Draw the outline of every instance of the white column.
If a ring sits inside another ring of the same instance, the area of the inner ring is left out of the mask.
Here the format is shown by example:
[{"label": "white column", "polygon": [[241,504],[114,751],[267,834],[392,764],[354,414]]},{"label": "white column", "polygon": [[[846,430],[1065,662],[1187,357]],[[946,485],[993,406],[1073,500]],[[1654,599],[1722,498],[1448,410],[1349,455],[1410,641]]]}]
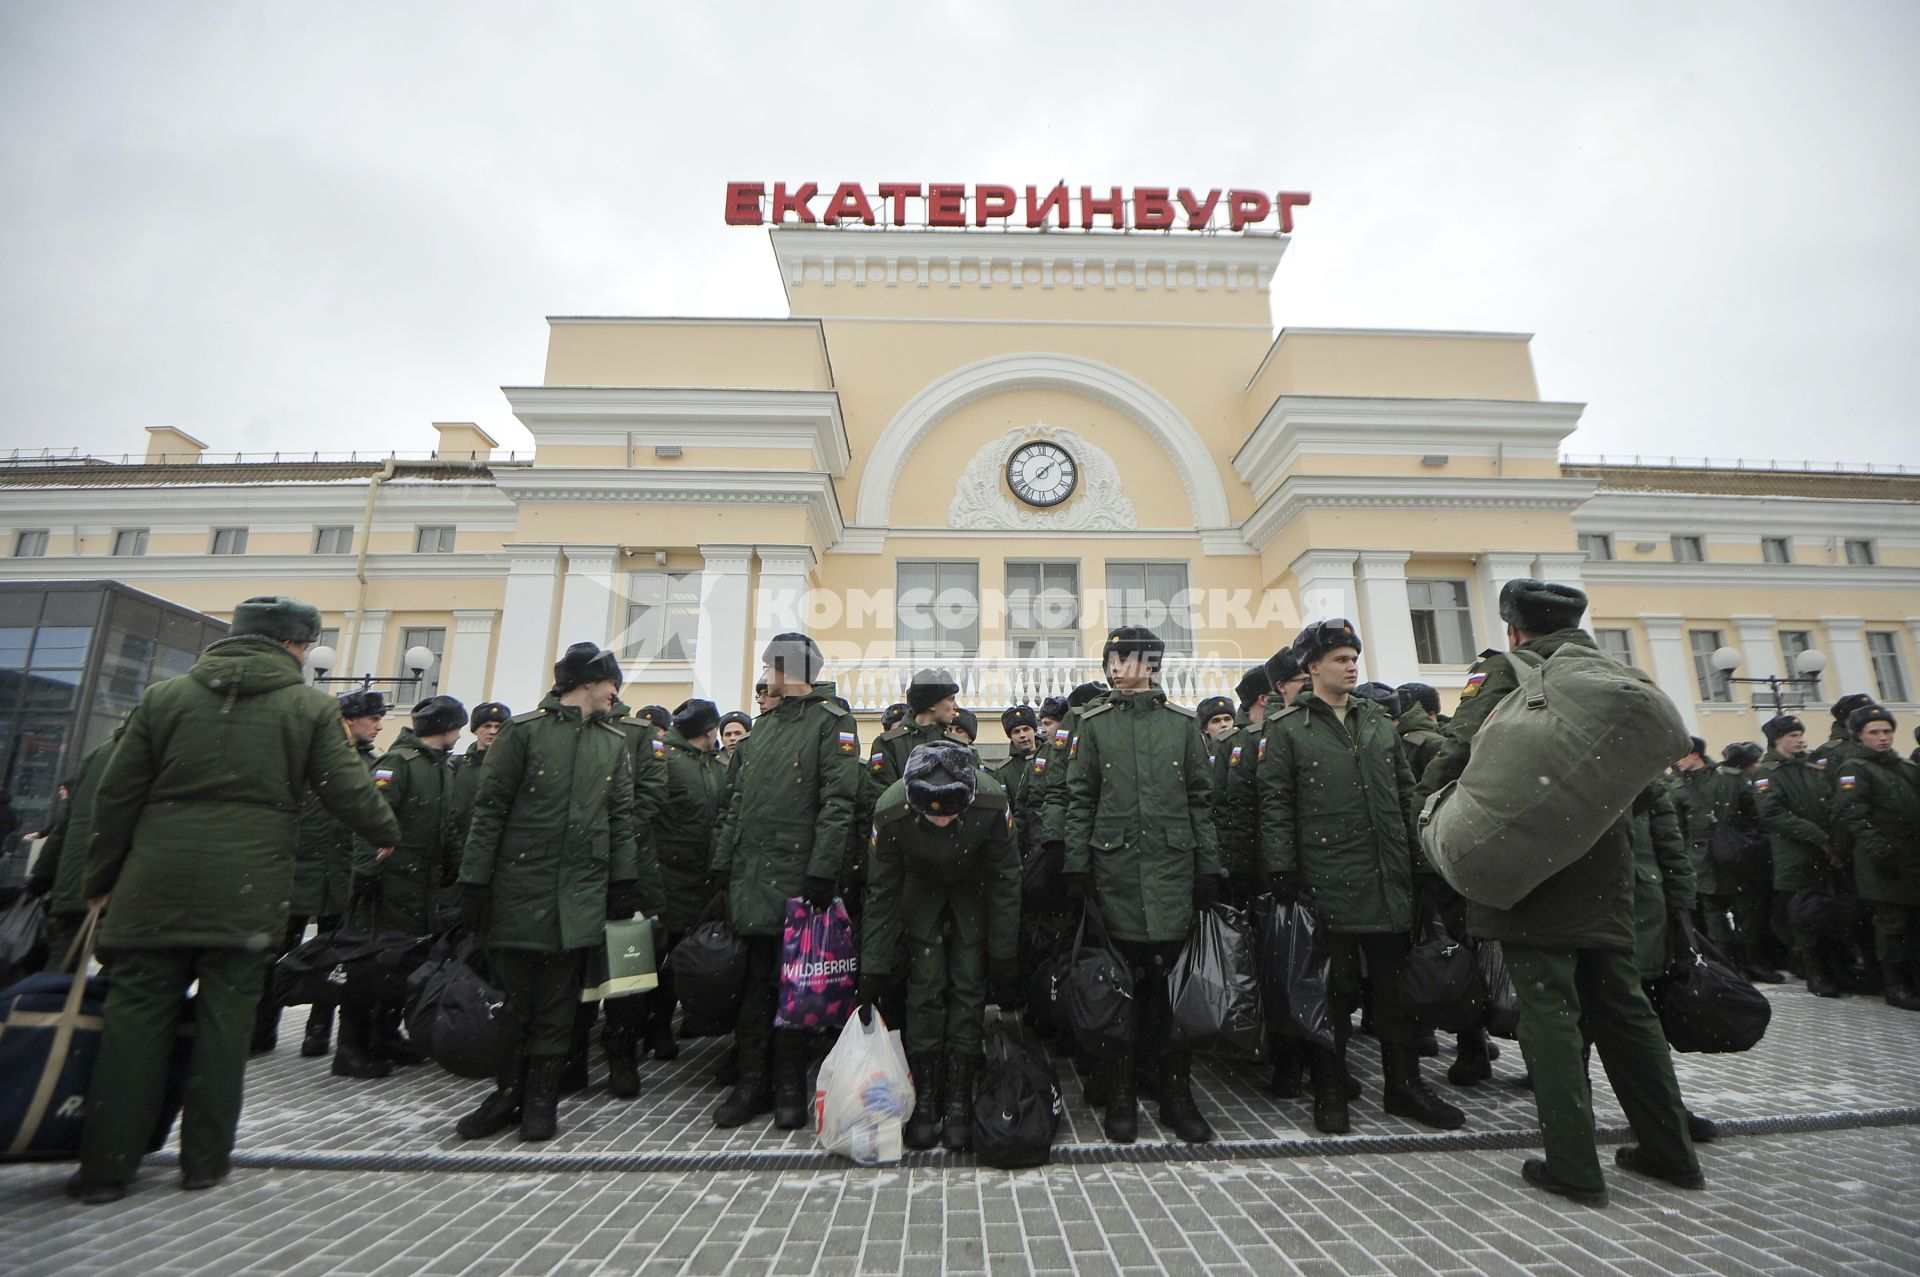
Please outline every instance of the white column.
[{"label": "white column", "polygon": [[1823,616],[1819,619],[1825,630],[1828,662],[1823,681],[1833,700],[1854,692],[1865,692],[1877,698],[1879,694],[1865,645],[1863,619],[1859,617]]},{"label": "white column", "polygon": [[1641,620],[1648,638],[1649,654],[1649,670],[1656,682],[1676,704],[1691,733],[1699,734],[1697,705],[1698,688],[1683,632],[1685,617],[1673,614],[1642,614]]},{"label": "white column", "polygon": [[1405,569],[1410,553],[1393,551],[1362,551],[1358,557],[1358,585],[1361,633],[1364,646],[1361,661],[1364,677],[1396,685],[1416,677],[1418,666]]},{"label": "white column", "polygon": [[1355,571],[1357,552],[1349,550],[1308,550],[1293,561],[1290,570],[1295,579],[1300,622],[1302,626],[1314,621],[1339,617],[1354,619],[1358,610]]},{"label": "white column", "polygon": [[1536,556],[1533,552],[1486,551],[1481,554],[1478,566],[1482,592],[1482,604],[1479,630],[1482,648],[1506,649],[1505,624],[1500,615],[1499,602],[1501,591],[1508,581],[1533,576]]},{"label": "white column", "polygon": [[1916,663],[1905,665],[1908,686],[1909,703],[1920,702],[1920,618],[1907,618],[1905,623],[1909,632],[1910,644]]},{"label": "white column", "polygon": [[[1732,672],[1734,677],[1763,679],[1769,676],[1781,676],[1787,672],[1780,665],[1778,644],[1775,637],[1776,618],[1771,616],[1735,614],[1731,616],[1737,635],[1737,646],[1742,655],[1742,664]],[[1748,699],[1759,723],[1772,717],[1774,701],[1771,690],[1763,684],[1734,684],[1736,699]],[[1795,689],[1790,685],[1782,689],[1783,694],[1791,694]]]},{"label": "white column", "polygon": [[[441,692],[458,698],[469,707],[489,699],[487,692],[487,664],[492,646],[492,628],[498,613],[495,609],[456,610],[452,612],[454,628],[442,660],[439,682]],[[514,707],[518,713],[524,707]]]},{"label": "white column", "polygon": [[345,670],[337,672],[335,676],[348,675],[357,678],[369,674],[378,678],[387,676],[387,672],[378,667],[384,640],[384,628],[390,612],[386,609],[367,609],[360,619],[349,613],[347,620],[350,635],[355,633],[355,621],[358,620],[357,637]]},{"label": "white column", "polygon": [[722,713],[741,708],[751,710],[748,638],[751,626],[749,588],[751,545],[699,545],[703,560],[700,590],[701,608],[697,623],[693,662],[694,696],[712,700]]},{"label": "white column", "polygon": [[535,709],[547,689],[551,686],[558,587],[560,578],[560,546],[530,544],[505,546],[509,557],[509,570],[501,618],[501,629],[490,698],[506,703],[518,713]]},{"label": "white column", "polygon": [[[1536,575],[1538,579],[1570,586],[1584,591],[1583,570],[1587,560],[1585,552],[1549,552],[1539,554],[1536,558]],[[1579,624],[1580,628],[1589,628],[1590,609],[1582,614]]]},{"label": "white column", "polygon": [[817,560],[811,547],[803,545],[755,546],[760,565],[758,579],[754,592],[754,643],[749,659],[757,662],[765,647],[775,634],[783,632],[806,632],[811,587],[810,576]]},{"label": "white column", "polygon": [[563,585],[557,641],[560,651],[572,643],[590,641],[605,647],[612,642],[616,628],[614,604],[619,595],[615,583],[615,562],[619,553],[617,545],[567,545],[566,550],[567,565]]}]

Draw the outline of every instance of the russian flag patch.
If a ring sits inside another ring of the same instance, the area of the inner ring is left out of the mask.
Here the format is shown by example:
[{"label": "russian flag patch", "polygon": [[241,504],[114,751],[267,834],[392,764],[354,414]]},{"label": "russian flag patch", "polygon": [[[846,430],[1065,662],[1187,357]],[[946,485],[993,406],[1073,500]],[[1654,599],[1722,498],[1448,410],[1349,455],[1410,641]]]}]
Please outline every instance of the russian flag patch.
[{"label": "russian flag patch", "polygon": [[1761,792],[1766,792],[1770,790],[1770,780],[1766,777],[1758,777],[1752,782],[1755,790]]},{"label": "russian flag patch", "polygon": [[1033,774],[1038,775],[1043,774],[1047,767],[1048,759],[1043,755],[1036,755],[1033,765]]},{"label": "russian flag patch", "polygon": [[650,742],[654,756],[663,760],[666,756],[666,743],[657,737]]},{"label": "russian flag patch", "polygon": [[1228,763],[1229,767],[1237,766],[1242,754],[1243,746],[1236,744],[1231,748]]},{"label": "russian flag patch", "polygon": [[855,732],[838,732],[838,744],[840,752],[851,755],[857,753],[857,738]]},{"label": "russian flag patch", "polygon": [[1842,774],[1838,779],[1839,788],[1843,790],[1851,790],[1857,787],[1857,778],[1853,775],[1848,775]]}]

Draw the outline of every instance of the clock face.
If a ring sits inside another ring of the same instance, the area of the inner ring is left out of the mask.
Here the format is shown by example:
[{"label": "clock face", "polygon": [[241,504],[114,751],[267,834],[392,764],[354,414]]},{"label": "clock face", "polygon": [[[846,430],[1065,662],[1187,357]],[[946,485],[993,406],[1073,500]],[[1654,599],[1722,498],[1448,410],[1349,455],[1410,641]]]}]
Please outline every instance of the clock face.
[{"label": "clock face", "polygon": [[1077,466],[1072,457],[1057,445],[1049,442],[1033,442],[1021,446],[1012,453],[1007,464],[1007,483],[1013,493],[1028,504],[1042,508],[1058,505],[1073,493],[1078,479]]}]

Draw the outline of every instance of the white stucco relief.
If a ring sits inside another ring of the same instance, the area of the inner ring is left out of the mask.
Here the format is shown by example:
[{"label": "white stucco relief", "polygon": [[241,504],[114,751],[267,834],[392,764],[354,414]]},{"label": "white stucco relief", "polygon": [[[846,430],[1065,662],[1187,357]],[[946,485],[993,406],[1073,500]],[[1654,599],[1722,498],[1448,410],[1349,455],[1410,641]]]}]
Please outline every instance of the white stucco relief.
[{"label": "white stucco relief", "polygon": [[[1072,431],[1037,423],[1008,432],[983,446],[964,468],[948,511],[948,527],[963,529],[1122,531],[1138,528],[1136,512],[1123,490],[1117,466],[1107,453]],[[1007,460],[1020,445],[1038,440],[1056,443],[1072,456],[1078,469],[1079,487],[1073,497],[1059,507],[1047,509],[1028,507],[1014,498],[1003,483]]]}]

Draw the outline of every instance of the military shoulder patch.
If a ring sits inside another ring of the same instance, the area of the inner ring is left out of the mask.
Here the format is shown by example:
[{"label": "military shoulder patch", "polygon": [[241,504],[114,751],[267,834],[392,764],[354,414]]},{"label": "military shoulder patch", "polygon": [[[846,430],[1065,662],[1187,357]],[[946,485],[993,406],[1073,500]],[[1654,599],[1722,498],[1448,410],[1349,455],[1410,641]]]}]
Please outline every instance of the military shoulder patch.
[{"label": "military shoulder patch", "polygon": [[372,773],[375,784],[378,788],[383,789],[389,786],[395,773],[392,768],[375,768]]},{"label": "military shoulder patch", "polygon": [[1824,770],[1827,766],[1829,761],[1826,757],[1821,757],[1810,760],[1813,767],[1820,770]]},{"label": "military shoulder patch", "polygon": [[1234,744],[1230,750],[1228,760],[1228,766],[1231,767],[1237,766],[1242,756],[1243,748],[1240,744]]},{"label": "military shoulder patch", "polygon": [[1268,737],[1263,733],[1257,740],[1256,747],[1256,763],[1263,761],[1267,751]]},{"label": "military shoulder patch", "polygon": [[868,764],[871,772],[877,774],[884,770],[886,759],[884,752],[877,750],[870,757]]},{"label": "military shoulder patch", "polygon": [[1037,776],[1045,773],[1047,767],[1048,759],[1043,755],[1036,754],[1033,758],[1032,767],[1032,774]]},{"label": "military shoulder patch", "polygon": [[1755,778],[1751,783],[1754,790],[1761,792],[1766,792],[1770,790],[1771,786],[1769,778],[1763,776]]},{"label": "military shoulder patch", "polygon": [[1840,789],[1845,790],[1851,790],[1857,787],[1857,776],[1849,774],[1843,774],[1838,777],[1838,784]]},{"label": "military shoulder patch", "polygon": [[650,743],[653,755],[657,758],[664,759],[666,755],[666,742],[656,736]]},{"label": "military shoulder patch", "polygon": [[856,734],[849,731],[840,731],[837,737],[838,751],[843,754],[852,755],[857,753],[858,743]]},{"label": "military shoulder patch", "polygon": [[1058,726],[1055,730],[1053,736],[1053,742],[1056,747],[1065,747],[1070,741],[1070,730],[1063,726]]}]

